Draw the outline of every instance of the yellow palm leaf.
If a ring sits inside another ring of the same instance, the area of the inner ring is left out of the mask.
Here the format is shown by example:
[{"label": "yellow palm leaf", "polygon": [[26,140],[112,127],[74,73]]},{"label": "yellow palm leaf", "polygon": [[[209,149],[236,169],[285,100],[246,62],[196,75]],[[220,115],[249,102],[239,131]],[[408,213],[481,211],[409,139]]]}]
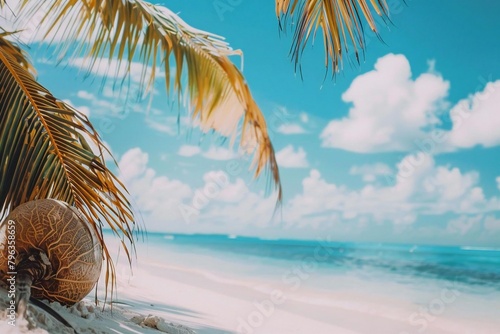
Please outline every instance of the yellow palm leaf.
[{"label": "yellow palm leaf", "polygon": [[[266,167],[270,171],[278,192],[278,202],[281,202],[281,187],[278,167],[263,115],[256,103],[242,74],[228,57],[234,55],[241,55],[240,51],[231,49],[227,43],[219,36],[190,27],[175,14],[166,8],[138,0],[97,0],[37,1],[23,0],[24,5],[19,14],[20,19],[28,21],[36,13],[46,13],[40,25],[48,27],[47,36],[58,36],[58,51],[63,55],[82,56],[86,57],[89,71],[96,69],[100,62],[116,58],[119,62],[119,68],[125,68],[129,74],[133,60],[139,60],[142,65],[141,87],[150,92],[157,74],[155,70],[161,64],[166,80],[166,89],[167,93],[177,92],[179,100],[183,100],[181,93],[186,91],[189,108],[203,131],[214,130],[226,137],[231,137],[233,143],[237,135],[241,136],[239,144],[246,153],[254,153],[253,167],[257,178]],[[185,79],[186,87],[182,86]]]},{"label": "yellow palm leaf", "polygon": [[371,30],[376,34],[377,30],[373,12],[382,17],[388,17],[388,8],[385,0],[276,0],[276,14],[280,22],[280,27],[284,29],[284,24],[291,19],[295,19],[293,23],[295,27],[292,46],[290,52],[296,68],[300,65],[301,56],[309,39],[315,37],[319,28],[322,32],[325,51],[325,66],[327,70],[331,66],[334,74],[341,70],[344,52],[349,53],[349,45],[353,48],[356,59],[359,63],[360,53],[365,47],[363,20],[367,22]]},{"label": "yellow palm leaf", "polygon": [[[113,264],[104,241],[102,232],[103,220],[123,240],[128,240],[133,248],[133,239],[134,221],[131,207],[126,197],[121,183],[106,166],[102,157],[106,149],[86,116],[56,98],[45,88],[39,84],[28,70],[30,64],[17,47],[0,35],[0,196],[1,214],[5,215],[13,208],[29,200],[48,198],[58,199],[76,207],[92,225],[98,236],[104,252],[107,265],[106,288],[113,287],[115,278]],[[100,156],[96,156],[89,146],[89,141],[99,150]],[[126,244],[123,248],[128,252]]]}]

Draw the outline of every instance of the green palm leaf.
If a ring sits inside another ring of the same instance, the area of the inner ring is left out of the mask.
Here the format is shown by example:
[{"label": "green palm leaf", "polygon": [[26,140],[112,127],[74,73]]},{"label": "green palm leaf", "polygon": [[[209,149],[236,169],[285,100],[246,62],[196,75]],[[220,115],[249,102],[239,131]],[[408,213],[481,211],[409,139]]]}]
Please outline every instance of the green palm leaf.
[{"label": "green palm leaf", "polygon": [[367,23],[372,31],[377,32],[373,11],[381,17],[388,17],[388,9],[386,0],[276,0],[276,14],[280,22],[280,27],[285,28],[281,23],[293,18],[297,18],[293,23],[295,27],[292,46],[290,52],[296,68],[300,65],[300,60],[306,45],[312,36],[313,40],[320,28],[322,32],[325,51],[325,66],[327,70],[331,66],[334,74],[341,70],[344,54],[349,52],[349,45],[353,49],[356,59],[359,63],[360,51],[365,49],[363,18]]},{"label": "green palm leaf", "polygon": [[281,188],[278,167],[263,115],[256,103],[242,74],[228,57],[234,55],[241,55],[240,51],[231,49],[227,43],[219,36],[192,28],[176,15],[166,8],[138,0],[97,0],[37,1],[23,0],[24,6],[20,12],[20,19],[28,21],[36,13],[45,13],[41,25],[48,27],[47,37],[56,35],[61,42],[57,45],[60,55],[86,56],[89,71],[95,69],[101,62],[116,58],[129,74],[132,61],[137,60],[142,64],[141,87],[150,92],[157,74],[155,70],[160,65],[166,77],[166,93],[177,92],[179,100],[184,100],[180,93],[186,92],[188,104],[201,129],[206,132],[214,130],[224,136],[232,138],[231,143],[235,141],[237,134],[241,136],[239,144],[246,153],[254,153],[253,167],[257,178],[265,168],[270,171],[278,192],[278,202],[281,202]]},{"label": "green palm leaf", "polygon": [[[89,146],[89,141],[98,148],[101,156],[105,148],[86,116],[56,98],[45,88],[39,84],[28,70],[28,62],[18,48],[0,36],[0,152],[1,156],[0,171],[0,199],[2,215],[6,215],[10,209],[30,200],[46,198],[58,199],[75,206],[91,224],[99,237],[107,261],[106,288],[115,284],[114,268],[103,238],[102,230],[104,218],[108,226],[124,240],[128,240],[133,246],[133,216],[130,205],[126,198],[123,186],[106,166],[102,158],[94,154]],[[129,256],[127,247],[123,245]]]}]

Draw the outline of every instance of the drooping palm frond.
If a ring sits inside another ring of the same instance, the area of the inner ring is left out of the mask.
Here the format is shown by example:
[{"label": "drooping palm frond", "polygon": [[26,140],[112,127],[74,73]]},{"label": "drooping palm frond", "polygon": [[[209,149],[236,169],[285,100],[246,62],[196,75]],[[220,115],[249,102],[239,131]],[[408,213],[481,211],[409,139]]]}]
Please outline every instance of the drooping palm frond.
[{"label": "drooping palm frond", "polygon": [[319,28],[322,32],[325,51],[325,66],[327,70],[331,66],[333,73],[338,72],[341,68],[344,51],[348,53],[351,46],[359,63],[360,52],[366,48],[363,20],[367,22],[371,30],[376,33],[377,29],[375,20],[372,11],[384,18],[388,16],[388,7],[385,0],[276,0],[276,13],[282,29],[291,18],[295,27],[292,46],[290,52],[296,68],[300,65],[301,56],[310,38],[315,38]]},{"label": "drooping palm frond", "polygon": [[[23,64],[29,63],[18,48],[0,36],[0,210],[4,216],[13,208],[30,200],[48,198],[58,199],[75,206],[92,225],[102,245],[107,265],[105,288],[113,287],[115,282],[114,267],[103,238],[102,230],[104,217],[108,226],[121,238],[125,250],[130,257],[125,241],[128,240],[133,248],[133,238],[134,220],[130,204],[127,200],[121,183],[106,166],[102,158],[105,147],[86,116],[53,96],[48,90],[39,84]],[[98,148],[101,157],[94,154],[88,143]]]},{"label": "drooping palm frond", "polygon": [[[104,61],[115,58],[119,61],[118,69],[125,69],[128,74],[135,59],[142,63],[141,87],[151,90],[157,74],[155,69],[161,65],[165,76],[167,92],[177,91],[179,100],[183,100],[181,92],[187,93],[187,101],[193,116],[204,132],[214,130],[224,136],[231,137],[233,143],[237,134],[241,131],[240,147],[247,153],[254,153],[253,167],[257,178],[265,168],[269,170],[278,192],[278,204],[281,200],[281,187],[278,168],[274,152],[263,115],[255,101],[241,72],[228,57],[234,55],[241,55],[240,51],[231,49],[227,43],[219,36],[190,27],[180,17],[164,7],[156,6],[140,0],[94,0],[38,1],[22,0],[25,6],[20,10],[20,17],[28,18],[36,13],[45,13],[41,25],[48,27],[47,36],[56,36],[60,54],[87,57],[88,71],[93,71]],[[182,84],[186,80],[185,88]]]}]

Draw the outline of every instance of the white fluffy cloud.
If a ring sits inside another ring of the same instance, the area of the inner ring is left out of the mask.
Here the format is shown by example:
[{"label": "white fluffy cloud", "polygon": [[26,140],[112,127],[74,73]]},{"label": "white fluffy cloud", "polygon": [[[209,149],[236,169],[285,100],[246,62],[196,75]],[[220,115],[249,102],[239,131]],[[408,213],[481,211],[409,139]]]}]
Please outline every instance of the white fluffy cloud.
[{"label": "white fluffy cloud", "polygon": [[[230,182],[226,173],[221,171],[214,171],[205,174],[204,179],[205,183],[203,188],[198,190],[198,194],[202,193],[211,201],[200,209],[198,217],[194,217],[198,223],[198,228],[205,228],[212,233],[214,233],[255,234],[257,229],[263,229],[270,230],[270,222],[272,218],[276,202],[276,195],[274,194],[267,196],[262,192],[258,193],[251,191],[247,186],[244,180],[237,178],[234,182]],[[227,178],[228,182],[224,183],[224,174]],[[195,203],[195,197],[193,197],[193,203]]]},{"label": "white fluffy cloud", "polygon": [[87,91],[83,90],[79,90],[77,93],[77,97],[78,97],[85,100],[92,100],[96,98],[95,95]]},{"label": "white fluffy cloud", "polygon": [[309,166],[307,159],[307,155],[304,149],[300,146],[296,151],[292,145],[288,145],[281,150],[276,153],[276,158],[279,166],[286,168],[305,168]]},{"label": "white fluffy cloud", "polygon": [[280,125],[277,129],[277,132],[282,134],[289,135],[298,134],[302,134],[306,133],[306,130],[299,124],[287,123],[289,124],[284,124]]},{"label": "white fluffy cloud", "polygon": [[292,135],[303,134],[308,133],[304,127],[309,121],[309,117],[307,113],[303,112],[298,114],[290,112],[286,107],[282,106],[277,106],[269,117],[266,118],[268,123],[268,127],[270,132],[275,132],[286,135]]},{"label": "white fluffy cloud", "polygon": [[228,160],[235,159],[239,156],[235,152],[227,148],[215,146],[211,146],[207,151],[202,153],[202,156],[208,159],[215,160]]},{"label": "white fluffy cloud", "polygon": [[182,145],[179,149],[178,151],[178,155],[182,156],[189,157],[197,155],[201,153],[201,149],[199,146],[191,145]]},{"label": "white fluffy cloud", "polygon": [[202,186],[195,189],[182,181],[170,179],[165,176],[157,175],[156,171],[148,166],[149,155],[138,148],[133,148],[126,152],[119,161],[120,171],[119,177],[123,180],[130,192],[149,230],[167,230],[177,232],[238,233],[246,229],[250,230],[254,227],[267,227],[272,216],[275,203],[275,196],[266,197],[261,193],[252,192],[242,178],[236,178],[233,183],[228,174],[222,170],[206,172],[202,178]]},{"label": "white fluffy cloud", "polygon": [[397,166],[397,170],[393,176],[386,178],[386,183],[381,185],[367,184],[358,190],[352,190],[340,185],[327,182],[316,169],[311,170],[310,175],[302,181],[303,192],[290,199],[285,211],[286,223],[302,225],[312,221],[327,223],[334,217],[339,217],[344,220],[354,219],[358,221],[389,222],[399,225],[414,223],[419,215],[440,215],[445,213],[466,214],[479,214],[500,209],[500,199],[496,197],[487,199],[478,184],[478,174],[474,172],[462,173],[459,169],[446,166],[436,166],[434,160],[429,157],[418,157],[410,155],[404,158]]},{"label": "white fluffy cloud", "polygon": [[[151,108],[145,119],[145,122],[148,127],[156,131],[172,136],[178,136],[184,134],[191,128],[195,125],[193,121],[189,117],[185,116],[180,117],[174,116],[168,116],[164,115],[163,111],[159,110],[155,108]],[[142,112],[145,110],[140,108],[141,104],[136,105],[132,104],[132,110],[138,112]],[[126,113],[123,117],[127,116]]]},{"label": "white fluffy cloud", "polygon": [[306,123],[310,122],[309,121],[309,117],[307,113],[304,112],[299,115],[301,122]]},{"label": "white fluffy cloud", "polygon": [[128,106],[123,103],[123,101],[117,102],[117,99],[113,100],[105,96],[97,96],[90,92],[83,90],[77,91],[76,97],[85,102],[82,102],[91,106],[89,107],[85,106],[85,108],[92,110],[92,115],[98,117],[106,116],[119,117],[124,117],[126,112],[128,112]]},{"label": "white fluffy cloud", "polygon": [[[318,170],[312,169],[307,177],[302,180],[302,191],[284,203],[281,222],[279,214],[272,222],[276,201],[275,193],[267,197],[263,192],[252,191],[244,180],[238,177],[231,179],[227,172],[219,170],[205,173],[200,180],[201,186],[194,188],[183,182],[158,175],[148,164],[148,154],[137,147],[125,153],[120,160],[120,177],[124,180],[143,216],[149,230],[167,230],[175,232],[200,233],[223,233],[259,235],[265,229],[264,235],[296,236],[317,235],[323,231],[335,231],[345,235],[366,231],[366,224],[396,228],[409,228],[421,215],[438,216],[445,214],[455,214],[458,218],[451,219],[444,231],[452,235],[461,236],[482,229],[496,233],[500,231],[500,221],[491,214],[500,209],[500,199],[496,197],[487,198],[478,184],[479,176],[476,172],[463,172],[456,168],[436,165],[432,158],[409,155],[399,162],[391,175],[386,174],[390,168],[382,164],[376,167],[383,175],[379,175],[377,183],[368,182],[358,190],[326,181]],[[366,165],[358,167],[360,175],[370,166]]]},{"label": "white fluffy cloud", "polygon": [[174,136],[178,134],[177,127],[177,125],[172,122],[162,122],[154,121],[150,118],[146,118],[146,125],[152,129],[159,132],[164,133],[171,136]]},{"label": "white fluffy cloud", "polygon": [[124,182],[128,182],[142,175],[146,171],[148,160],[148,154],[144,152],[139,148],[133,148],[124,153],[119,162],[120,176]]},{"label": "white fluffy cloud", "polygon": [[363,181],[368,182],[372,182],[376,180],[380,176],[385,176],[389,175],[393,172],[391,168],[387,165],[383,163],[377,163],[373,164],[367,164],[359,166],[358,165],[352,166],[349,172],[352,175],[362,175]]},{"label": "white fluffy cloud", "polygon": [[483,215],[476,215],[472,216],[462,215],[457,218],[453,219],[448,222],[447,229],[448,233],[453,233],[461,235],[464,235],[468,233],[473,229],[478,227],[481,223],[483,219]]},{"label": "white fluffy cloud", "polygon": [[352,151],[360,152],[405,151],[414,147],[413,140],[424,136],[426,128],[438,123],[435,113],[443,108],[450,84],[434,73],[423,73],[413,81],[409,62],[404,55],[389,54],[379,59],[375,65],[375,69],[356,78],[342,97],[345,102],[353,104],[347,116],[340,120],[332,120],[321,133],[322,145],[326,147],[340,148]]},{"label": "white fluffy cloud", "polygon": [[156,171],[148,166],[149,155],[138,148],[132,148],[123,154],[119,162],[119,177],[126,185],[133,199],[133,203],[140,211],[145,220],[147,228],[151,230],[168,229],[167,223],[180,223],[182,218],[178,209],[179,204],[187,200],[192,197],[193,192],[190,186],[178,180],[173,180],[166,177],[157,175]]},{"label": "white fluffy cloud", "polygon": [[500,232],[500,219],[495,218],[495,217],[490,215],[486,217],[484,222],[484,226],[487,231],[496,232]]},{"label": "white fluffy cloud", "polygon": [[496,178],[497,186],[497,187],[500,191],[500,176]]},{"label": "white fluffy cloud", "polygon": [[447,232],[454,234],[465,235],[483,230],[487,234],[496,233],[500,232],[500,220],[493,215],[487,215],[480,214],[476,215],[462,215],[457,218],[453,219],[448,222],[447,228]]},{"label": "white fluffy cloud", "polygon": [[500,132],[497,130],[500,129],[500,81],[490,82],[480,91],[461,101],[451,109],[450,114],[453,125],[448,134],[448,143],[453,149],[460,148],[467,148],[479,145],[486,147],[490,147],[500,145]]},{"label": "white fluffy cloud", "polygon": [[[151,75],[153,68],[150,66],[145,66],[139,62],[130,62],[130,68],[125,60],[121,62],[116,59],[106,60],[101,60],[92,66],[91,73],[98,76],[106,76],[112,78],[122,78],[129,75],[132,82],[137,83],[142,82],[142,74],[145,69],[146,78]],[[68,63],[71,66],[79,68],[88,69],[90,64],[89,59],[83,58],[70,59]],[[156,77],[160,78],[164,77],[164,71],[156,67],[155,72]]]},{"label": "white fluffy cloud", "polygon": [[[484,88],[462,100],[450,108],[446,99],[450,84],[434,71],[432,61],[428,72],[420,75],[413,81],[409,62],[405,56],[390,54],[378,59],[374,70],[356,77],[342,97],[345,102],[353,104],[345,118],[330,121],[320,135],[324,147],[338,148],[361,153],[395,151],[421,151],[423,144],[433,154],[478,146],[490,147],[500,145],[500,134],[497,130],[500,126],[500,80],[487,82]],[[443,130],[439,117],[442,111],[448,112],[453,124],[451,130]],[[481,79],[481,83],[486,81]]]},{"label": "white fluffy cloud", "polygon": [[190,157],[200,155],[207,159],[213,160],[217,160],[222,161],[236,159],[238,158],[238,154],[232,150],[224,147],[216,146],[210,146],[205,152],[198,146],[185,144],[180,147],[177,153],[178,155],[186,157]]}]

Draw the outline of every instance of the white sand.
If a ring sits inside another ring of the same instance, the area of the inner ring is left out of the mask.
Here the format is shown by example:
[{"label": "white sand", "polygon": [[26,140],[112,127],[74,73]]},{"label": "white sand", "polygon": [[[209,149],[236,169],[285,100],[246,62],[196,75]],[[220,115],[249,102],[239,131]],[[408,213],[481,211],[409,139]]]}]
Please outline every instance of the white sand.
[{"label": "white sand", "polygon": [[[80,333],[158,333],[187,334],[194,333],[189,328],[200,334],[258,333],[279,334],[332,334],[372,333],[403,334],[424,333],[447,334],[452,333],[491,334],[500,332],[500,317],[479,317],[475,315],[459,317],[446,309],[437,316],[414,316],[421,306],[410,303],[398,298],[383,297],[379,294],[370,295],[354,291],[329,292],[310,289],[306,285],[293,290],[289,286],[269,281],[244,280],[224,277],[216,268],[210,271],[193,268],[193,264],[175,265],[149,257],[144,247],[139,247],[139,258],[132,277],[125,263],[117,264],[118,282],[117,295],[112,314],[107,306],[104,311],[93,306],[93,296],[87,297],[84,301],[69,309],[53,305]],[[70,333],[62,325],[36,308],[31,308],[40,329],[28,333]],[[0,333],[27,333],[26,323],[18,322],[15,327],[8,325],[5,312],[0,315]],[[6,308],[6,297],[3,293],[0,306]],[[492,306],[500,306],[497,301],[490,301]]]}]

